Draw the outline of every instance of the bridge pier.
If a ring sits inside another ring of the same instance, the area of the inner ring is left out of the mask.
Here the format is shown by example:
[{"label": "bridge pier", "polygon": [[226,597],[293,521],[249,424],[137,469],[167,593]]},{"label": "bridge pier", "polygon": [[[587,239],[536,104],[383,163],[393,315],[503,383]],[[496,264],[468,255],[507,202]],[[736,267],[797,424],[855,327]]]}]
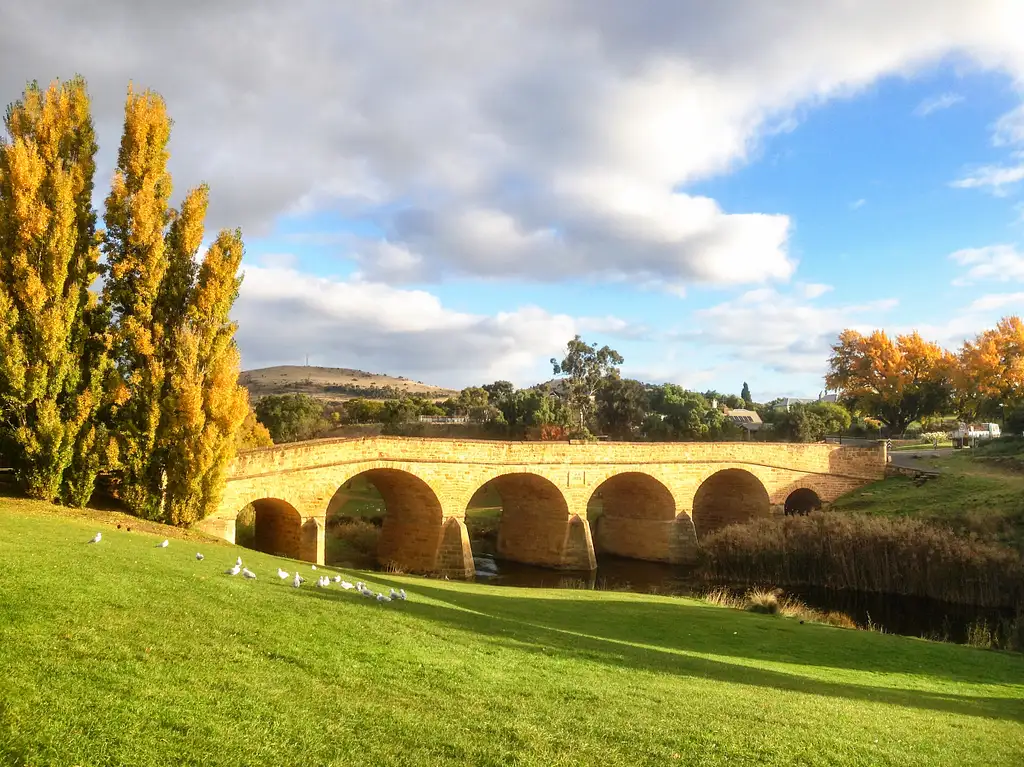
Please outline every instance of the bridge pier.
[{"label": "bridge pier", "polygon": [[325,565],[325,541],[326,515],[310,515],[301,527],[300,550],[300,559],[319,565]]},{"label": "bridge pier", "polygon": [[441,532],[436,561],[436,567],[438,574],[454,579],[468,580],[473,577],[475,569],[468,532],[463,518],[453,516],[446,519]]}]

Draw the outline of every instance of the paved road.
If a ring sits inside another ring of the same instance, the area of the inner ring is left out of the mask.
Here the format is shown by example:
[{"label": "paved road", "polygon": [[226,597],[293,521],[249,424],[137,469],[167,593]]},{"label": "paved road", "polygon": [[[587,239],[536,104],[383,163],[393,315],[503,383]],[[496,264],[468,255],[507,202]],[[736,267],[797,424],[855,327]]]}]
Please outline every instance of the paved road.
[{"label": "paved road", "polygon": [[891,464],[898,467],[936,472],[941,470],[920,459],[943,457],[953,454],[954,448],[940,448],[938,449],[904,450],[890,452]]}]

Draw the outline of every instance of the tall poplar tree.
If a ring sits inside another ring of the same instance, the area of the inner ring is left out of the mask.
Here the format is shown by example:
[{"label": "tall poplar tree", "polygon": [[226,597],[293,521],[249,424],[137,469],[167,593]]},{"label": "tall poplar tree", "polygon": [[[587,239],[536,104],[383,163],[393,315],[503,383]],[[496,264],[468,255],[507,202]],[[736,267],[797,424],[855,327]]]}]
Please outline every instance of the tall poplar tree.
[{"label": "tall poplar tree", "polygon": [[9,141],[0,140],[0,441],[2,450],[12,462],[19,485],[28,496],[50,500],[61,499],[84,505],[91,492],[107,436],[94,422],[107,360],[103,324],[88,287],[98,273],[98,251],[95,236],[95,214],[91,208],[96,145],[86,84],[80,76],[63,84],[54,81],[44,93],[34,82],[27,87],[21,100],[9,106],[5,120]]},{"label": "tall poplar tree", "polygon": [[170,123],[162,97],[147,90],[138,94],[129,86],[126,102],[124,128],[111,190],[106,200],[105,221],[107,227],[103,247],[108,265],[102,300],[111,317],[112,351],[121,380],[110,416],[118,435],[121,482],[120,496],[133,513],[152,518],[159,514],[162,494],[163,472],[160,461],[155,459],[166,370],[164,363],[164,330],[154,312],[166,268],[165,231],[172,215],[167,205],[171,192],[171,177],[167,170]]},{"label": "tall poplar tree", "polygon": [[240,361],[234,338],[236,326],[228,317],[241,281],[236,275],[244,252],[240,231],[221,231],[205,256],[194,287],[189,293],[184,320],[176,330],[173,343],[174,355],[164,406],[165,419],[166,479],[164,517],[173,524],[190,524],[212,512],[219,502],[227,465],[235,454],[237,433],[249,411],[247,392],[237,381]]}]

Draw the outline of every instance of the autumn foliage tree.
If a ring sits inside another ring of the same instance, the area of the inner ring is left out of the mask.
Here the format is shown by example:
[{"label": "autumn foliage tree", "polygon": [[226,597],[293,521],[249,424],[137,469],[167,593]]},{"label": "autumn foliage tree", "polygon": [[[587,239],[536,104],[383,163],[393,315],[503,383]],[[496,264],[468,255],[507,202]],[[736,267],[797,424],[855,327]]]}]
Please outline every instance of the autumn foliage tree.
[{"label": "autumn foliage tree", "polygon": [[958,356],[958,364],[955,379],[956,398],[961,417],[969,419],[982,417],[999,418],[1006,410],[1024,405],[1024,323],[1019,316],[1010,316],[1001,320],[995,328],[982,332],[972,341],[965,342]]},{"label": "autumn foliage tree", "polygon": [[246,391],[237,383],[239,356],[234,340],[235,325],[227,318],[241,284],[236,275],[244,252],[240,231],[222,231],[197,267],[197,258],[203,239],[209,190],[203,185],[188,192],[178,212],[170,208],[171,178],[167,170],[170,122],[163,99],[148,90],[138,94],[130,87],[126,100],[124,130],[111,191],[106,200],[104,249],[108,270],[102,299],[110,314],[114,356],[120,376],[115,403],[109,414],[120,444],[121,497],[134,513],[176,524],[189,524],[207,515],[217,504],[226,466],[235,453],[237,434],[249,410]]},{"label": "autumn foliage tree", "polygon": [[0,439],[22,490],[31,497],[82,504],[88,500],[107,442],[105,431],[94,419],[102,398],[102,383],[108,367],[102,317],[88,288],[98,273],[98,253],[95,231],[96,218],[91,205],[96,145],[86,84],[80,77],[64,83],[54,82],[44,91],[34,83],[27,86],[22,99],[9,106],[4,123],[10,140],[0,140]]},{"label": "autumn foliage tree", "polygon": [[[163,100],[155,93],[128,91],[122,140],[104,214],[105,232],[97,233],[93,199],[96,144],[85,81],[80,78],[42,90],[30,83],[21,100],[9,106],[5,122],[9,139],[0,139],[0,446],[26,494],[83,505],[90,497],[97,474],[104,466],[119,473],[119,496],[134,513],[182,525],[200,519],[217,505],[226,467],[237,448],[238,430],[250,412],[245,390],[237,384],[239,357],[229,313],[239,289],[238,269],[244,252],[240,232],[223,230],[200,262],[197,256],[203,240],[208,191],[204,185],[189,192],[178,211],[170,209],[171,179],[167,169],[170,123]],[[99,275],[104,277],[100,300],[89,289]],[[268,436],[251,427],[250,436],[263,443]]]},{"label": "autumn foliage tree", "polygon": [[916,332],[891,338],[883,331],[877,330],[866,336],[852,330],[844,330],[833,347],[825,380],[827,387],[840,393],[842,399],[864,413],[879,419],[895,433],[903,433],[914,420],[941,411],[949,401],[954,358],[939,345],[926,341]]}]

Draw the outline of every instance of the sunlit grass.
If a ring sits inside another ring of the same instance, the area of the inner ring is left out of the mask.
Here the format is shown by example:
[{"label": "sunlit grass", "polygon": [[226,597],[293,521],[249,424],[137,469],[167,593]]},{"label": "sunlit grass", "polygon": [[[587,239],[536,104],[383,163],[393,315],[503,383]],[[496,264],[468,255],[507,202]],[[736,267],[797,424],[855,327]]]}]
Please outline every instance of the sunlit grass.
[{"label": "sunlit grass", "polygon": [[[1017,655],[837,628],[716,607],[692,600],[611,592],[529,590],[350,572],[344,577],[408,590],[408,603],[377,604],[338,589],[318,590],[311,567],[194,536],[157,548],[166,531],[129,532],[80,514],[56,514],[46,505],[0,500],[0,765],[588,765],[734,764],[979,765],[1019,764],[1024,753],[1024,659]],[[253,582],[222,574],[238,554],[260,576]],[[310,581],[297,591],[274,576],[278,566],[303,572]],[[97,529],[104,533],[100,545],[85,544]]]}]

